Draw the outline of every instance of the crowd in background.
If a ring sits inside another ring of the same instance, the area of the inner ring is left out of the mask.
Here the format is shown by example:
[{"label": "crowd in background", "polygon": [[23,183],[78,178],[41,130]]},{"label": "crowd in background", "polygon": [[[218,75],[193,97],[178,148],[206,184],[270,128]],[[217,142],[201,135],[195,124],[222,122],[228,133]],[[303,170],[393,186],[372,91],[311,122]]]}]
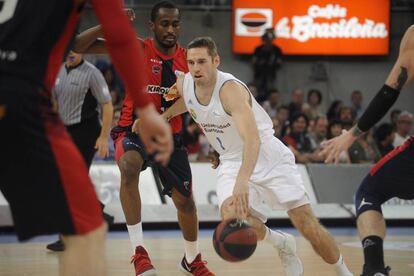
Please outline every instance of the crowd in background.
[{"label": "crowd in background", "polygon": [[[319,154],[321,147],[321,143],[326,140],[340,135],[343,129],[349,130],[363,112],[365,107],[362,92],[358,90],[350,91],[349,102],[338,100],[332,101],[326,110],[322,105],[324,93],[317,89],[304,90],[299,87],[290,92],[290,99],[283,98],[282,95],[289,95],[271,87],[265,91],[260,91],[253,81],[247,85],[252,94],[270,116],[272,120],[276,137],[282,141],[294,152],[297,163],[307,163],[312,162],[321,163],[325,158]],[[413,115],[407,111],[395,110],[390,113],[390,118],[362,136],[351,146],[349,150],[341,154],[341,163],[375,163],[395,147],[401,145],[408,137],[411,130]],[[208,161],[208,157],[212,151],[207,140],[199,126],[188,115],[184,115],[182,140],[187,150],[191,161]],[[124,93],[123,85],[111,64],[106,61],[98,60],[95,65],[102,73],[109,87],[114,107],[113,125],[116,125],[120,115]],[[114,153],[113,142],[110,141],[109,156],[104,160],[114,160]]]}]

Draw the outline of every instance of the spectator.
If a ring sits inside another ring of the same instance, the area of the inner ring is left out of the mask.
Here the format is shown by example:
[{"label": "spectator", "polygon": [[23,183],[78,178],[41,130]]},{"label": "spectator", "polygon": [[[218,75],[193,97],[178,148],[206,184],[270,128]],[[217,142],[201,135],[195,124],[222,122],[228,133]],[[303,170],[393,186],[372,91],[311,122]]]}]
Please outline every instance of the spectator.
[{"label": "spectator", "polygon": [[375,143],[374,139],[372,135],[372,131],[368,131],[359,137],[354,143],[348,150],[348,153],[350,157],[351,163],[375,163],[381,158],[381,154]]},{"label": "spectator", "polygon": [[364,111],[362,106],[363,98],[361,91],[357,90],[354,90],[351,94],[351,108],[357,119],[362,115],[363,111]]},{"label": "spectator", "polygon": [[249,90],[253,97],[257,100],[258,96],[258,92],[257,87],[254,83],[251,83],[247,84],[247,86]]},{"label": "spectator", "polygon": [[340,100],[337,100],[333,101],[328,109],[327,114],[328,121],[331,122],[331,121],[339,118],[339,111],[343,105],[343,102]]},{"label": "spectator", "polygon": [[346,106],[342,106],[339,111],[339,113],[338,117],[342,124],[343,128],[347,129],[348,130],[353,125],[355,118],[354,114],[351,107]]},{"label": "spectator", "polygon": [[[338,120],[332,120],[329,124],[327,130],[327,135],[326,137],[328,140],[338,136],[341,135],[342,131],[342,125],[340,121]],[[339,159],[339,163],[344,163],[348,164],[351,163],[349,155],[347,151],[342,151],[340,154]],[[325,159],[324,157],[323,160]]]},{"label": "spectator", "polygon": [[394,129],[395,131],[397,126],[398,117],[401,113],[402,111],[398,109],[393,109],[390,113],[390,122]]},{"label": "spectator", "polygon": [[292,150],[295,156],[297,163],[307,163],[312,161],[312,154],[315,149],[307,132],[307,127],[309,122],[307,117],[302,113],[297,113],[292,119],[291,132],[282,139],[288,147]]},{"label": "spectator", "polygon": [[385,156],[387,153],[394,149],[393,142],[395,137],[395,133],[394,129],[392,125],[388,123],[383,123],[376,129],[375,134],[375,138],[377,145],[378,148],[381,154],[381,156]]},{"label": "spectator", "polygon": [[268,95],[267,100],[262,103],[262,106],[269,115],[271,118],[277,115],[277,109],[280,103],[280,92],[275,88],[274,88],[270,90],[270,94]]},{"label": "spectator", "polygon": [[302,106],[304,102],[304,93],[302,89],[298,88],[297,88],[293,90],[291,94],[291,101],[289,104],[289,110],[290,118],[294,118],[292,117],[297,113],[301,113],[302,111]]},{"label": "spectator", "polygon": [[281,126],[279,121],[276,117],[272,117],[272,120],[274,132],[274,136],[278,138],[279,139],[281,139],[282,135],[281,137],[282,126]]},{"label": "spectator", "polygon": [[320,116],[315,119],[315,123],[311,133],[310,132],[310,136],[314,145],[314,148],[320,148],[320,144],[325,140],[326,140],[327,131],[328,123],[326,116]]},{"label": "spectator", "polygon": [[407,111],[403,111],[398,117],[397,121],[395,137],[393,144],[394,148],[395,147],[402,145],[409,136],[412,124],[413,115],[409,112]]},{"label": "spectator", "polygon": [[283,137],[287,134],[286,133],[287,129],[290,124],[289,117],[290,117],[289,110],[288,106],[284,105],[281,105],[277,110],[277,112],[276,117],[278,121],[281,128],[281,131],[280,136]]},{"label": "spectator", "polygon": [[321,115],[322,115],[321,111],[322,95],[321,91],[316,89],[311,89],[308,91],[307,98],[307,102],[310,108],[310,113],[309,111],[310,116],[309,119],[314,119]]},{"label": "spectator", "polygon": [[124,93],[123,87],[117,75],[113,66],[104,60],[98,60],[96,63],[97,68],[101,71],[108,86],[111,95],[112,101],[114,108],[119,108],[122,103],[122,101]]},{"label": "spectator", "polygon": [[259,95],[258,100],[262,101],[266,99],[270,88],[273,87],[274,82],[276,77],[276,71],[280,66],[282,62],[282,50],[272,42],[276,39],[276,35],[273,28],[268,28],[262,36],[262,44],[255,49],[252,61],[254,69],[254,81],[258,89]]}]

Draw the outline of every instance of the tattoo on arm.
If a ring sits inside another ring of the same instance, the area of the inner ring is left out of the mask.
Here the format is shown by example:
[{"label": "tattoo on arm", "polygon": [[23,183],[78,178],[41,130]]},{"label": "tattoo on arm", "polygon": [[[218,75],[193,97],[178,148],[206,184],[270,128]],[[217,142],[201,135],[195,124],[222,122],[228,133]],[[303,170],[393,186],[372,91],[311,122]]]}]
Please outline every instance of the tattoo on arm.
[{"label": "tattoo on arm", "polygon": [[402,89],[408,78],[407,68],[401,66],[401,71],[399,75],[398,76],[397,82],[394,84],[394,88],[399,91]]}]

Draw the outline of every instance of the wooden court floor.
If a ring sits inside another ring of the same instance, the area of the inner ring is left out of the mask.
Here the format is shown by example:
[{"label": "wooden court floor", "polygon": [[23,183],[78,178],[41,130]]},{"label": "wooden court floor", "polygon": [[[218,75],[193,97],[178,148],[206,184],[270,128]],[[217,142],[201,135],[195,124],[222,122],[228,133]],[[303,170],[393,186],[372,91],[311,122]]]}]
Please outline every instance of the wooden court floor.
[{"label": "wooden court floor", "polygon": [[[13,243],[6,243],[0,244],[0,276],[7,276],[38,275],[47,276],[58,275],[58,253],[48,252],[45,248],[46,242],[36,242],[23,244]],[[210,238],[200,238],[200,247],[204,257],[208,262],[209,268],[214,271],[216,275],[233,276],[247,275],[251,276],[262,275],[283,275],[279,259],[277,253],[270,245],[260,242],[255,253],[250,259],[240,263],[228,263],[220,259],[215,253]],[[181,260],[183,253],[182,241],[177,238],[158,238],[156,239],[147,239],[146,244],[153,262],[160,276],[169,276],[182,275],[177,268],[177,264]],[[134,275],[132,266],[129,262],[130,258],[130,250],[129,239],[108,239],[107,244],[107,276],[113,276]],[[306,276],[335,276],[334,270],[323,262],[312,250],[310,246],[303,238],[299,237],[298,241],[299,253],[304,263]],[[414,276],[414,251],[386,250],[385,255],[386,261],[392,268],[391,276]],[[343,242],[358,242],[357,237],[351,236],[335,237],[350,269],[356,275],[360,275],[363,255],[360,248],[342,245]],[[387,238],[387,241],[414,242],[414,236],[395,236]]]}]

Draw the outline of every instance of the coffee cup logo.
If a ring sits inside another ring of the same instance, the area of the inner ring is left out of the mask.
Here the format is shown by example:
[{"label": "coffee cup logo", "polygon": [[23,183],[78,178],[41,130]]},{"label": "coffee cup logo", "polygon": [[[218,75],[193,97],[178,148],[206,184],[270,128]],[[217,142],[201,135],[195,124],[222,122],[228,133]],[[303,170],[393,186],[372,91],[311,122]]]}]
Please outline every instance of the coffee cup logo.
[{"label": "coffee cup logo", "polygon": [[235,20],[235,26],[236,34],[240,36],[260,36],[264,33],[265,29],[272,27],[272,22],[273,18],[272,9],[245,9],[239,8],[241,9],[236,9]]}]

